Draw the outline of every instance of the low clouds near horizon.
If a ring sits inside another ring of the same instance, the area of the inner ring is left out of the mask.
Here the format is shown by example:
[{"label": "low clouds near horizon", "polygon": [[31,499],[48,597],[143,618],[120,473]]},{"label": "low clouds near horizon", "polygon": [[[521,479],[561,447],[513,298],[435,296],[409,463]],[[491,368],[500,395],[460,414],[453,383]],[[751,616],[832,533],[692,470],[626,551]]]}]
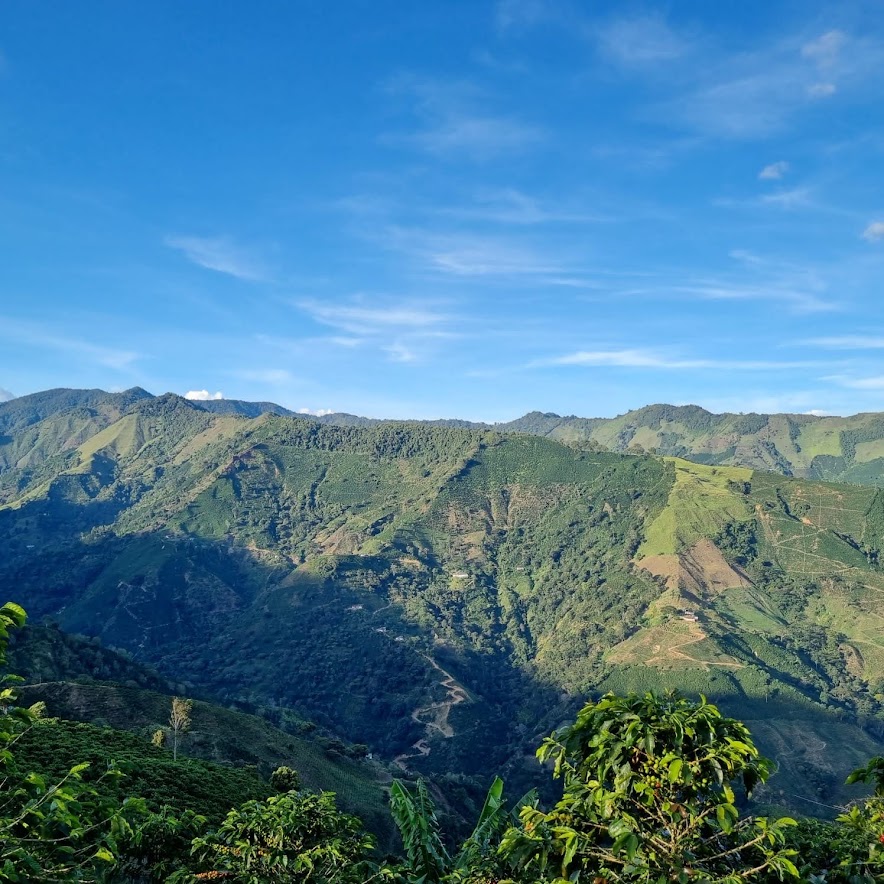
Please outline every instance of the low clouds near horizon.
[{"label": "low clouds near horizon", "polygon": [[223,392],[219,391],[212,394],[207,390],[191,390],[184,394],[185,399],[196,401],[224,400]]}]

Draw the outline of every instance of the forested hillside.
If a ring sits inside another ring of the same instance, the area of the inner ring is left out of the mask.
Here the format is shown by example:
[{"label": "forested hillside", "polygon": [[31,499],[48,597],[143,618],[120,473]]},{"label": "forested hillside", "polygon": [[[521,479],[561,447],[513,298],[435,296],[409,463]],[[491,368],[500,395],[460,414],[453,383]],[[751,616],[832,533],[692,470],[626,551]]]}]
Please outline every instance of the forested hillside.
[{"label": "forested hillside", "polygon": [[[470,428],[538,435],[567,443],[593,442],[611,451],[647,452],[690,459],[700,463],[747,467],[799,477],[884,486],[884,414],[866,413],[845,417],[804,414],[714,414],[697,406],[676,406],[657,404],[628,412],[615,418],[590,418],[533,412],[512,421],[491,425],[452,421],[429,421],[430,425],[459,425]],[[342,414],[331,414],[316,419],[325,424],[370,426],[379,422]],[[208,403],[214,408],[221,403]]]},{"label": "forested hillside", "polygon": [[741,468],[601,450],[598,445],[485,429],[387,423],[368,426],[326,426],[298,416],[217,414],[175,396],[58,392],[0,405],[0,545],[0,587],[25,604],[35,621],[51,616],[66,631],[94,636],[152,666],[181,689],[266,715],[304,717],[406,770],[456,778],[502,770],[515,785],[529,785],[536,769],[525,761],[540,736],[570,716],[589,692],[675,686],[709,695],[746,720],[780,768],[759,800],[823,813],[841,798],[844,773],[880,749],[884,706],[884,571],[879,560],[884,524],[884,496],[874,487],[826,484]]},{"label": "forested hillside", "polygon": [[[884,486],[884,414],[866,413],[845,417],[804,414],[715,414],[697,406],[676,406],[657,404],[628,412],[615,418],[590,418],[533,412],[512,421],[492,425],[442,420],[425,422],[434,426],[452,426],[536,435],[567,443],[593,442],[611,451],[647,452],[680,457],[705,464],[737,466],[811,479]],[[323,424],[371,426],[379,422],[344,414],[329,414],[316,419]],[[221,402],[203,403],[215,410],[234,408]],[[262,405],[263,411],[280,411],[278,406]]]}]

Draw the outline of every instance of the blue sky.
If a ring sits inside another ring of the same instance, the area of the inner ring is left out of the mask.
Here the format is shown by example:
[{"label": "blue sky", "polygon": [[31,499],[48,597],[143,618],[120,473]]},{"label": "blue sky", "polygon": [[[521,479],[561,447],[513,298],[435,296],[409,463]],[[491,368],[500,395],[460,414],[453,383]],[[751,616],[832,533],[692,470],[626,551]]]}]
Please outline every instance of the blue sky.
[{"label": "blue sky", "polygon": [[342,410],[374,416],[506,420],[533,409],[602,417],[653,402],[696,403],[714,410],[848,413],[884,409],[884,6],[876,2],[629,3],[514,0],[431,3],[393,2],[43,2],[6,1],[0,17],[0,396],[59,386],[148,389],[276,401],[295,409]]}]

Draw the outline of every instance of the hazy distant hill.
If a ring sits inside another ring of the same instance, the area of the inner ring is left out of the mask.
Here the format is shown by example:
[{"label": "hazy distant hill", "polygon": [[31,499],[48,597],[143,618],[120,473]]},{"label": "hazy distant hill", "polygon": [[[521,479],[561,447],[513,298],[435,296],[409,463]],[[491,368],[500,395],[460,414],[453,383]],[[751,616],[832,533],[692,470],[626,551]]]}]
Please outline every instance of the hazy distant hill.
[{"label": "hazy distant hill", "polygon": [[520,432],[529,432],[565,441],[590,439],[614,450],[628,450],[636,446],[662,454],[684,457],[703,463],[742,466],[804,477],[880,485],[884,483],[884,415],[877,413],[860,414],[845,418],[786,414],[713,414],[695,406],[652,405],[612,419],[586,419],[533,413],[498,428]]},{"label": "hazy distant hill", "polygon": [[[223,702],[242,701],[267,709],[290,708],[412,771],[481,775],[504,766],[511,781],[527,775],[518,760],[589,691],[676,686],[707,693],[750,722],[782,766],[768,800],[791,803],[796,795],[834,804],[846,768],[871,753],[884,726],[884,573],[880,561],[884,516],[884,493],[872,487],[827,484],[741,468],[599,450],[599,446],[497,431],[407,423],[335,426],[296,416],[218,414],[170,394],[136,400],[115,420],[113,406],[102,405],[75,439],[66,432],[81,402],[8,433],[0,450],[17,452],[0,466],[0,586],[37,616],[52,615],[68,630],[96,635]],[[754,417],[729,416],[747,433]],[[837,734],[838,754],[821,751]],[[540,415],[531,419],[535,431],[552,416]]]}]

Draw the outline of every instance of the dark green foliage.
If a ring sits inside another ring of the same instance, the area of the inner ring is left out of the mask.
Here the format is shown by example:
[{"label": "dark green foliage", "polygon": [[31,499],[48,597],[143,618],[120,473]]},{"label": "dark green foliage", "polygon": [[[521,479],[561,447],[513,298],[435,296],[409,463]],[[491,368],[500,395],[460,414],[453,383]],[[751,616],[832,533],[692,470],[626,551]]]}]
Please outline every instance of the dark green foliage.
[{"label": "dark green foliage", "polygon": [[502,848],[533,881],[578,880],[590,876],[619,881],[735,882],[741,880],[759,880],[764,869],[775,870],[779,877],[798,876],[788,851],[783,849],[784,829],[792,820],[739,819],[738,793],[748,794],[769,775],[769,764],[758,754],[744,725],[720,715],[717,709],[704,701],[696,703],[674,694],[661,697],[650,695],[619,697],[609,695],[584,707],[574,724],[546,740],[538,752],[539,759],[554,763],[554,775],[563,779],[564,795],[550,813],[533,806],[522,809],[521,824],[507,832]]},{"label": "dark green foliage", "polygon": [[796,826],[790,828],[785,835],[786,846],[795,852],[795,863],[803,880],[823,880],[828,884],[858,884],[855,875],[860,866],[868,858],[869,846],[868,837],[861,830],[839,823],[804,818],[798,820]]},{"label": "dark green foliage", "polygon": [[294,416],[293,412],[283,407],[270,402],[248,402],[240,400],[224,399],[200,401],[198,407],[216,414],[236,415],[251,418],[255,418],[266,413],[270,413],[279,415]]},{"label": "dark green foliage", "polygon": [[871,759],[865,766],[854,771],[848,778],[848,783],[869,783],[875,788],[873,796],[853,807],[846,813],[839,816],[838,821],[856,835],[864,839],[867,847],[867,853],[861,860],[851,862],[852,857],[848,857],[844,864],[855,877],[851,879],[851,884],[856,880],[864,882],[881,881],[884,877],[884,757],[880,756]]},{"label": "dark green foliage", "polygon": [[118,840],[116,862],[107,874],[107,881],[120,884],[124,882],[146,884],[165,881],[173,874],[191,870],[193,866],[192,841],[204,832],[208,820],[189,809],[177,812],[168,806],[163,806],[161,810],[149,813],[134,823],[128,833]]},{"label": "dark green foliage", "polygon": [[[248,802],[230,812],[215,832],[194,840],[193,850],[198,868],[242,884],[264,884],[268,882],[310,882],[314,884],[364,884],[369,878],[367,856],[373,841],[361,829],[359,820],[338,811],[332,793],[315,794],[300,792],[290,792],[263,800]],[[191,880],[189,875],[180,875],[175,880],[181,882]]]},{"label": "dark green foliage", "polygon": [[26,674],[30,682],[83,681],[109,681],[134,687],[171,692],[172,688],[168,680],[146,665],[135,661],[128,652],[104,647],[99,639],[94,637],[70,635],[54,624],[50,626],[29,626],[14,636],[9,649],[9,666],[14,671]]},{"label": "dark green foliage", "polygon": [[757,555],[757,526],[754,520],[739,522],[732,522],[726,525],[724,529],[715,536],[714,541],[717,546],[729,561],[741,567],[745,567],[752,563]]},{"label": "dark green foliage", "polygon": [[[186,739],[185,753],[189,756],[222,763],[244,773],[253,772],[267,779],[281,764],[295,768],[307,787],[316,790],[324,788],[337,792],[343,809],[360,816],[385,848],[391,844],[394,836],[381,784],[371,763],[354,760],[352,747],[346,744],[341,757],[331,758],[325,748],[326,737],[314,726],[284,708],[261,709],[239,706],[235,711],[197,700],[193,709],[193,726]],[[105,683],[85,684],[62,683],[36,686],[23,690],[28,702],[44,702],[50,715],[132,731],[136,737],[131,745],[135,759],[156,731],[167,722],[171,700],[170,695]],[[257,796],[271,793],[260,791],[248,793]]]},{"label": "dark green foliage", "polygon": [[486,795],[472,832],[453,857],[446,849],[441,837],[434,804],[423,780],[419,780],[413,793],[397,780],[392,784],[390,809],[401,835],[406,860],[398,871],[408,884],[440,884],[444,882],[457,882],[495,880],[508,876],[512,869],[499,850],[501,838],[508,826],[516,822],[521,809],[537,800],[533,792],[525,796],[511,809],[507,807],[503,797],[504,783],[496,776]]},{"label": "dark green foliage", "polygon": [[6,650],[10,631],[24,626],[25,612],[18,606],[9,602],[0,609],[0,774],[0,881],[16,882],[45,881],[97,881],[113,862],[118,840],[131,833],[131,822],[142,810],[142,802],[132,797],[120,803],[108,797],[108,790],[120,775],[113,763],[100,769],[91,783],[86,781],[89,765],[81,760],[70,766],[61,765],[56,777],[47,777],[22,763],[18,747],[39,728],[38,708],[24,709],[18,706],[13,677],[5,674]]},{"label": "dark green foliage", "polygon": [[301,779],[297,771],[285,766],[281,766],[276,769],[271,776],[270,781],[271,786],[279,792],[299,791],[302,788]]},{"label": "dark green foliage", "polygon": [[435,808],[423,780],[419,780],[413,794],[399,781],[394,781],[391,787],[390,809],[401,836],[406,859],[404,871],[409,880],[427,884],[437,884],[450,872],[451,858],[442,841]]}]

